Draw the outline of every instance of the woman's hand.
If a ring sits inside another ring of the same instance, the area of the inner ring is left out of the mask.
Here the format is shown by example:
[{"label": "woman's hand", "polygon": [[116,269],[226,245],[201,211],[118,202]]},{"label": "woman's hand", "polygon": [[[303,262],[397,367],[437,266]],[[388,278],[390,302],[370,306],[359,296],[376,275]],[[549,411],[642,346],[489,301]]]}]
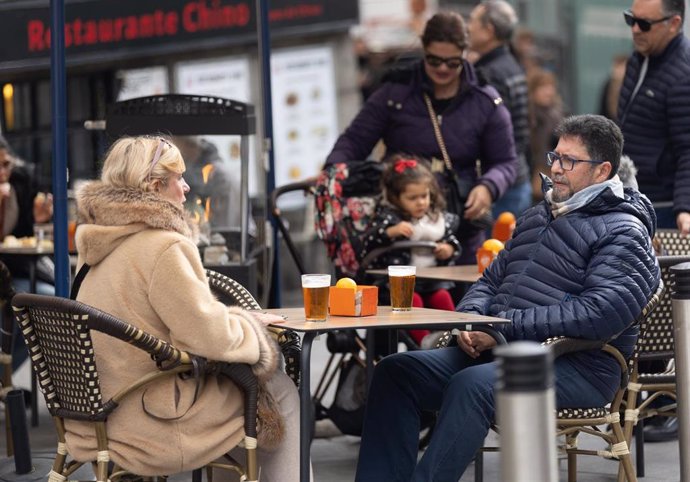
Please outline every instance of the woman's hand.
[{"label": "woman's hand", "polygon": [[39,192],[34,199],[33,206],[34,221],[37,223],[45,223],[51,220],[53,213],[53,196],[49,193],[47,194]]},{"label": "woman's hand", "polygon": [[494,347],[497,343],[495,339],[486,333],[478,331],[462,331],[457,336],[457,342],[461,349],[472,358],[477,358],[482,352]]},{"label": "woman's hand", "polygon": [[285,322],[285,318],[283,316],[261,312],[262,311],[251,311],[252,315],[260,322],[265,326],[273,324]]},{"label": "woman's hand", "polygon": [[484,184],[479,184],[470,191],[465,207],[464,218],[472,220],[480,217],[490,211],[492,202],[492,197],[488,188]]},{"label": "woman's hand", "polygon": [[413,228],[411,223],[404,221],[386,229],[386,233],[390,238],[401,237],[409,238],[413,233]]},{"label": "woman's hand", "polygon": [[453,246],[447,243],[443,242],[439,242],[434,250],[434,254],[437,260],[446,260],[450,258],[453,254],[454,250]]}]

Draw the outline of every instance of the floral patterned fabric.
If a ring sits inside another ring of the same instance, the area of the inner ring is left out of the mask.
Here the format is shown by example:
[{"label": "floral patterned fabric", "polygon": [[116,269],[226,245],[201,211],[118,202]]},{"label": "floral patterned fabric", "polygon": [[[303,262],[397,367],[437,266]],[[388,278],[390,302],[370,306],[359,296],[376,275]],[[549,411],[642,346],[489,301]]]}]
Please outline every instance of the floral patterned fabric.
[{"label": "floral patterned fabric", "polygon": [[366,231],[370,224],[380,198],[380,192],[372,192],[370,196],[354,196],[346,197],[343,193],[343,183],[349,178],[351,167],[346,163],[336,163],[326,168],[317,179],[314,198],[316,204],[315,227],[318,237],[325,242],[329,257],[333,260],[337,270],[344,275],[354,276],[358,269],[362,251],[361,246],[360,235]]}]

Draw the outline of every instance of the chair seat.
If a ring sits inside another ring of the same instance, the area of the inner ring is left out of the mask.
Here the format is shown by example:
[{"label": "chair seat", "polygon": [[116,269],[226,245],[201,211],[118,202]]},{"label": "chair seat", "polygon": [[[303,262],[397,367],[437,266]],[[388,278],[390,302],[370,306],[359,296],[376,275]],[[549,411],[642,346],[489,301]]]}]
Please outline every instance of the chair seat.
[{"label": "chair seat", "polygon": [[593,419],[606,417],[609,413],[609,409],[606,407],[600,407],[596,408],[570,408],[557,410],[556,415],[558,419]]}]

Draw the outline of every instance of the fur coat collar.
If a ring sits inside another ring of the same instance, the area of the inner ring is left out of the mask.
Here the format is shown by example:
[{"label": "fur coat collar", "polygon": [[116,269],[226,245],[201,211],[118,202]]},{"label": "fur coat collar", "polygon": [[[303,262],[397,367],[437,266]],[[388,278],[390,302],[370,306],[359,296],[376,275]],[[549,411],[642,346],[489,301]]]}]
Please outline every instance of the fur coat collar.
[{"label": "fur coat collar", "polygon": [[77,248],[88,264],[93,265],[100,261],[117,247],[129,236],[146,229],[158,229],[175,232],[196,242],[198,235],[198,229],[189,216],[182,208],[164,199],[155,192],[146,192],[135,188],[109,186],[100,181],[93,181],[85,185],[77,194],[78,206],[78,223],[82,232],[77,241]]}]

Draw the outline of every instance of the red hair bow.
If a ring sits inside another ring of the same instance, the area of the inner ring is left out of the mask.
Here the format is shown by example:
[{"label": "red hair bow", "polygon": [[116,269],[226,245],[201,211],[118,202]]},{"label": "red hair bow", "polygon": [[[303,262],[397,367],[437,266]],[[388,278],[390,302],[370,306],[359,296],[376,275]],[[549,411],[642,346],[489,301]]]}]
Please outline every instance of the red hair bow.
[{"label": "red hair bow", "polygon": [[413,159],[402,159],[395,162],[394,166],[394,170],[398,173],[403,173],[407,169],[414,169],[417,165],[417,161]]}]

